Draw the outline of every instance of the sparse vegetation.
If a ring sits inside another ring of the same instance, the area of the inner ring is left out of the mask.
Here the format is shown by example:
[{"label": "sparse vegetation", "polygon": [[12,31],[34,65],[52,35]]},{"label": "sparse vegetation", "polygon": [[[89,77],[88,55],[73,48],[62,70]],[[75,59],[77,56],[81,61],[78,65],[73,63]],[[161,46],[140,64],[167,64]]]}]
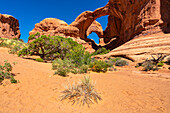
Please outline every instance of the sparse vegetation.
[{"label": "sparse vegetation", "polygon": [[140,63],[139,63],[135,66],[138,67],[143,66],[143,70],[142,68],[143,71],[148,71],[152,70],[155,71],[160,69],[157,67],[162,67],[164,65],[164,61],[163,61],[165,57],[169,56],[169,53],[168,55],[160,54],[155,55],[157,56],[157,58],[152,55],[151,54],[152,59],[148,60],[147,58],[144,62]]},{"label": "sparse vegetation", "polygon": [[95,91],[95,86],[92,82],[89,76],[86,77],[85,75],[84,77],[79,83],[75,84],[74,83],[71,87],[70,85],[66,87],[66,88],[63,92],[62,90],[63,95],[61,97],[61,101],[66,100],[64,99],[68,99],[73,104],[77,103],[78,104],[83,105],[87,104],[88,107],[95,102],[96,103],[98,103],[98,100],[102,100],[101,96]]},{"label": "sparse vegetation", "polygon": [[8,51],[10,54],[17,54],[18,51],[27,46],[27,44],[22,41],[17,39],[17,38],[12,39],[0,38],[0,47],[6,47],[11,49]]},{"label": "sparse vegetation", "polygon": [[117,66],[124,66],[128,65],[128,62],[124,60],[120,60],[122,59],[118,60],[115,62],[116,67]]},{"label": "sparse vegetation", "polygon": [[[13,83],[15,82],[16,84],[17,82],[16,80],[16,83],[14,78],[13,79],[13,74],[11,73],[12,69],[12,65],[11,64],[6,61],[8,60],[5,60],[4,63],[4,65],[0,65],[0,84],[5,78],[10,79],[11,79],[11,83]],[[13,64],[15,64],[14,62]]]},{"label": "sparse vegetation", "polygon": [[100,60],[99,61],[97,60],[95,61],[91,63],[90,63],[89,67],[92,71],[97,72],[107,72],[107,68],[110,66],[105,62]]},{"label": "sparse vegetation", "polygon": [[[62,60],[66,58],[74,60],[72,62],[77,65],[81,65],[85,62],[86,63],[88,63],[90,59],[89,58],[90,55],[84,51],[84,47],[71,39],[72,38],[65,38],[58,36],[52,36],[52,37],[44,35],[41,36],[37,35],[30,35],[31,39],[35,39],[33,41],[29,43],[28,47],[22,49],[18,54],[18,56],[32,55],[36,55],[41,57],[44,60],[50,60],[52,61],[58,58],[62,59]],[[87,58],[84,58],[85,57]]]},{"label": "sparse vegetation", "polygon": [[36,58],[36,61],[39,62],[44,62],[44,60],[40,58]]},{"label": "sparse vegetation", "polygon": [[105,49],[107,48],[101,47],[103,48],[100,48],[91,54],[93,56],[97,55],[101,55],[106,54],[110,52],[110,50]]}]

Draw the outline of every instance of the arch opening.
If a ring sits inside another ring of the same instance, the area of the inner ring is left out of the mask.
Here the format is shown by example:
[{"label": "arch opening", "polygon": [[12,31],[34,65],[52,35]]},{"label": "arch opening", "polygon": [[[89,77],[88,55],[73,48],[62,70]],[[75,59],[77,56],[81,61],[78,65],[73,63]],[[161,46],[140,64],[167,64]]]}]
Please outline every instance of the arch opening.
[{"label": "arch opening", "polygon": [[[89,39],[93,39],[97,45],[98,43],[99,45],[99,39],[102,38],[103,38],[103,31],[106,29],[108,22],[108,15],[104,16],[102,16],[96,19],[96,21],[100,24],[100,28],[99,28],[95,29],[95,27],[87,37]],[[100,30],[99,29],[103,30],[102,31],[102,34],[100,31],[99,33]],[[98,29],[99,31],[96,30]]]}]

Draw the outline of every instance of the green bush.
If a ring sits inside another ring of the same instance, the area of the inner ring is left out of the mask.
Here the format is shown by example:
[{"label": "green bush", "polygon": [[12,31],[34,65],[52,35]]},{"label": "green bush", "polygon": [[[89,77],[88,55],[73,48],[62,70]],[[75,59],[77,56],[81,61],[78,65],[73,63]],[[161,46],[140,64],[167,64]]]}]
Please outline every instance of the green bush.
[{"label": "green bush", "polygon": [[88,69],[88,65],[82,65],[79,69],[79,73],[87,73]]},{"label": "green bush", "polygon": [[67,87],[66,88],[63,92],[62,90],[63,95],[61,97],[61,101],[68,99],[70,103],[71,101],[73,105],[75,103],[82,105],[88,104],[87,105],[88,107],[95,102],[96,103],[98,103],[98,100],[102,100],[101,96],[95,91],[95,86],[91,81],[90,77],[85,77],[84,75],[84,78],[77,84],[73,84],[72,86],[70,85]]},{"label": "green bush", "polygon": [[52,65],[53,69],[52,67],[53,70],[58,70],[54,73],[62,76],[66,76],[71,70],[72,69],[76,66],[75,65],[71,63],[71,61],[67,59],[61,60],[63,59],[57,59],[53,61]]},{"label": "green bush", "polygon": [[44,60],[40,58],[36,58],[36,61],[39,62],[44,62]]},{"label": "green bush", "polygon": [[124,60],[117,60],[115,63],[116,66],[124,66],[128,65],[128,62]]},{"label": "green bush", "polygon": [[95,61],[91,63],[90,62],[89,69],[90,67],[92,71],[97,72],[107,72],[107,68],[110,66],[105,62],[100,60],[98,62],[97,60]]},{"label": "green bush", "polygon": [[[0,83],[6,78],[10,79],[9,78],[12,80],[14,80],[13,75],[11,72],[12,70],[12,65],[11,64],[6,61],[8,60],[5,60],[4,63],[4,65],[0,65]],[[12,83],[12,82],[11,81],[11,83]]]},{"label": "green bush", "polygon": [[143,66],[143,71],[147,71],[154,70],[152,71],[158,70],[158,68],[154,63],[147,61],[149,62],[145,62],[142,66]]},{"label": "green bush", "polygon": [[160,62],[158,63],[157,64],[158,67],[162,67],[164,64]]},{"label": "green bush", "polygon": [[113,67],[114,64],[115,66],[116,61],[121,60],[121,57],[118,57],[114,58],[110,58],[107,60],[104,61],[110,66],[108,67]]},{"label": "green bush", "polygon": [[[81,65],[85,62],[88,63],[90,59],[89,60],[89,55],[84,51],[84,47],[71,39],[72,38],[64,38],[59,36],[55,36],[49,37],[51,36],[42,35],[42,36],[35,38],[33,35],[34,39],[32,42],[30,42],[27,48],[23,48],[19,53],[18,56],[32,55],[36,55],[41,57],[44,60],[53,60],[57,58],[66,59],[64,58],[72,59],[74,64]],[[31,35],[30,37],[32,37]]]},{"label": "green bush", "polygon": [[14,38],[14,39],[0,38],[0,46],[2,47],[6,47],[11,49],[8,51],[10,54],[15,54],[20,50],[26,46],[27,46],[27,44],[23,42],[22,42],[19,40]]},{"label": "green bush", "polygon": [[17,83],[17,79],[16,81],[13,76],[11,76],[10,81],[12,83]]},{"label": "green bush", "polygon": [[97,55],[101,55],[106,54],[110,52],[110,50],[105,49],[107,48],[101,47],[103,48],[100,48],[91,54],[93,56]]}]

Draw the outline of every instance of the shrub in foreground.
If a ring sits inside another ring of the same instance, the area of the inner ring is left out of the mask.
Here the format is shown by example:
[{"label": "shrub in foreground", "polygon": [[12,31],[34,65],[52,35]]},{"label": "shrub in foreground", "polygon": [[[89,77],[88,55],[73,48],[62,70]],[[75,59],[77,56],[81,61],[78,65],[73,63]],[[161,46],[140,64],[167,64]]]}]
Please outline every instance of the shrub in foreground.
[{"label": "shrub in foreground", "polygon": [[53,61],[52,66],[53,68],[51,69],[56,70],[55,74],[57,74],[61,76],[64,76],[65,77],[70,71],[72,69],[76,66],[75,65],[71,63],[71,61],[67,59],[61,60],[63,59],[57,59]]},{"label": "shrub in foreground", "polygon": [[98,103],[98,100],[102,100],[101,96],[95,91],[95,86],[91,81],[90,77],[88,77],[84,76],[84,77],[79,83],[75,84],[74,83],[71,87],[70,85],[66,87],[66,88],[63,92],[62,90],[63,95],[61,97],[61,101],[68,99],[70,103],[71,101],[72,103],[73,104],[77,103],[78,104],[83,105],[87,104],[88,107],[95,102],[96,103]]},{"label": "shrub in foreground", "polygon": [[92,71],[97,72],[107,72],[107,68],[110,66],[105,62],[100,60],[98,62],[97,60],[95,61],[91,63],[90,62],[89,69],[90,67]]},{"label": "shrub in foreground", "polygon": [[[11,73],[12,69],[12,65],[11,64],[6,61],[8,60],[5,60],[4,63],[4,65],[0,65],[0,84],[5,78],[10,79],[11,83],[17,83],[17,81],[15,81],[14,77],[13,79],[13,74]],[[14,64],[15,64],[15,63],[14,62]]]}]

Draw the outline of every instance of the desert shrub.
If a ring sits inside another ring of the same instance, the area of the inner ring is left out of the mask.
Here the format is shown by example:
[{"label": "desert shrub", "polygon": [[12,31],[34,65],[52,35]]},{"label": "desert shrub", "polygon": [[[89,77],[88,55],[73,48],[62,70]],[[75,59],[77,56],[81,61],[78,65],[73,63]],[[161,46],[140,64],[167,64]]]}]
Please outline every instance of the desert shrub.
[{"label": "desert shrub", "polygon": [[121,57],[118,57],[114,58],[110,58],[107,60],[104,61],[110,66],[108,67],[113,67],[114,64],[115,66],[116,61],[121,60]]},{"label": "desert shrub", "polygon": [[17,83],[18,81],[16,79],[15,80],[13,76],[11,76],[10,81],[12,83]]},{"label": "desert shrub", "polygon": [[114,67],[110,67],[109,66],[108,71],[116,71],[118,70]]},{"label": "desert shrub", "polygon": [[136,67],[144,66],[143,67],[142,71],[143,70],[144,71],[148,71],[152,70],[155,71],[161,69],[157,67],[162,67],[163,66],[165,62],[163,61],[165,57],[169,56],[170,54],[157,54],[157,56],[156,54],[157,58],[152,55],[150,56],[153,58],[148,60],[147,58],[146,60],[142,62],[137,64]]},{"label": "desert shrub", "polygon": [[40,58],[36,58],[36,61],[39,62],[44,62],[44,60]]},{"label": "desert shrub", "polygon": [[66,76],[75,66],[76,65],[72,64],[70,60],[66,59],[62,60],[63,59],[57,59],[53,61],[52,65],[53,69],[52,67],[53,70],[58,70],[54,73],[62,76]]},{"label": "desert shrub", "polygon": [[128,62],[124,60],[117,60],[115,63],[116,66],[124,66],[128,65]]},{"label": "desert shrub", "polygon": [[97,72],[107,72],[107,68],[110,66],[105,62],[100,60],[98,62],[97,60],[95,61],[91,63],[90,62],[89,69],[90,67],[92,71]]},{"label": "desert shrub", "polygon": [[74,47],[72,47],[74,48],[69,51],[71,52],[68,52],[66,57],[72,60],[72,63],[76,65],[76,67],[80,66],[84,64],[88,65],[89,63],[90,65],[91,57],[91,56],[89,52],[85,52],[85,50],[83,46],[82,45],[78,45]]},{"label": "desert shrub", "polygon": [[[34,37],[32,42],[30,42],[27,48],[25,48],[19,52],[18,56],[25,55],[35,55],[39,56],[44,60],[53,60],[57,58],[65,59],[66,58],[72,59],[75,64],[80,65],[84,64],[83,63],[83,62],[88,62],[89,58],[88,60],[87,56],[89,56],[85,54],[84,47],[71,39],[72,38],[65,38],[58,36],[54,36],[50,37],[50,36],[43,35],[37,38]],[[86,61],[84,59],[84,55],[86,55]]]},{"label": "desert shrub", "polygon": [[8,51],[10,54],[17,54],[18,51],[21,50],[21,47],[16,45]]},{"label": "desert shrub", "polygon": [[[13,76],[12,72],[11,74],[12,69],[12,65],[9,63],[8,62],[6,59],[4,62],[4,65],[0,65],[0,83],[6,78],[10,79],[8,78],[13,79],[14,79]],[[15,63],[14,62],[14,64],[15,64]],[[12,83],[12,82],[11,81],[11,83]]]},{"label": "desert shrub", "polygon": [[103,48],[100,48],[91,54],[92,56],[97,55],[101,55],[106,54],[110,52],[110,50],[105,49],[107,48],[101,47]]},{"label": "desert shrub", "polygon": [[76,68],[72,68],[71,70],[70,68],[70,72],[74,74],[78,74],[79,72],[80,71]]},{"label": "desert shrub", "polygon": [[18,38],[13,38],[13,40],[18,40]]},{"label": "desert shrub", "polygon": [[10,54],[15,54],[20,50],[26,46],[27,46],[27,44],[23,42],[20,41],[20,40],[13,38],[15,39],[10,39],[0,38],[0,46],[2,47],[6,47],[11,49],[8,51]]},{"label": "desert shrub", "polygon": [[82,105],[88,104],[87,105],[88,107],[95,102],[96,103],[98,103],[98,100],[102,100],[101,96],[95,91],[95,86],[91,81],[90,77],[88,77],[84,76],[84,77],[79,83],[67,86],[65,90],[61,92],[63,93],[61,97],[61,101],[66,100],[64,99],[68,99],[70,103],[71,101],[73,105],[74,104],[76,103]]},{"label": "desert shrub", "polygon": [[165,64],[161,62],[157,63],[158,68],[159,67],[161,67]]},{"label": "desert shrub", "polygon": [[144,71],[148,71],[153,70],[153,71],[158,70],[158,68],[153,62],[149,61],[147,62],[146,62],[142,64],[143,68],[142,70]]},{"label": "desert shrub", "polygon": [[29,36],[28,39],[28,40],[32,40],[37,38],[41,35],[40,34],[38,31],[37,33]]},{"label": "desert shrub", "polygon": [[79,73],[87,73],[88,69],[88,65],[82,65],[79,69]]},{"label": "desert shrub", "polygon": [[77,67],[76,64],[72,63],[72,60],[68,59],[62,59],[64,60],[60,59],[57,59],[53,61],[52,66],[53,68],[51,69],[56,70],[56,73],[54,73],[62,76],[65,76],[70,72],[74,74],[81,73],[87,73],[88,67],[89,66],[84,64],[81,66]]}]

